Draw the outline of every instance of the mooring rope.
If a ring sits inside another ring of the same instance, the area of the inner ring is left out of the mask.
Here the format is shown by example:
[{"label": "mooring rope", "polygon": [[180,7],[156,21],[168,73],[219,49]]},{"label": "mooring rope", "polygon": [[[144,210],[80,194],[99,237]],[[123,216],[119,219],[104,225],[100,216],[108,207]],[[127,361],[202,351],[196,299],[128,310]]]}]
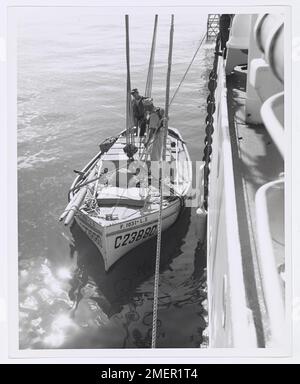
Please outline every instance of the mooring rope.
[{"label": "mooring rope", "polygon": [[154,288],[153,309],[152,337],[152,342],[151,347],[156,349],[157,329],[157,318],[158,306],[159,284],[160,265],[161,245],[162,223],[163,196],[163,184],[162,180],[163,172],[163,167],[166,157],[166,143],[168,131],[168,120],[169,102],[170,84],[170,80],[172,61],[173,38],[174,30],[174,14],[171,17],[171,22],[169,44],[168,66],[167,77],[166,89],[165,112],[164,129],[163,152],[160,161],[160,203],[158,220],[156,257],[155,272]]},{"label": "mooring rope", "polygon": [[207,33],[205,33],[199,43],[199,45],[196,50],[182,78],[173,95],[171,99],[170,104],[171,105],[179,90],[187,75],[202,45],[206,37]]}]

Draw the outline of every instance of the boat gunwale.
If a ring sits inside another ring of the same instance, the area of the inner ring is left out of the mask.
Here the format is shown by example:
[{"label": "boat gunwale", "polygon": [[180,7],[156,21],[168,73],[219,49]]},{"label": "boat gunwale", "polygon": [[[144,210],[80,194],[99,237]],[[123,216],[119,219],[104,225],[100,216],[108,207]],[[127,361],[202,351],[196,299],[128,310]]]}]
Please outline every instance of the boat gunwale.
[{"label": "boat gunwale", "polygon": [[[184,151],[186,155],[188,164],[189,164],[188,169],[189,172],[187,186],[183,192],[182,193],[182,197],[186,196],[188,193],[191,187],[192,183],[192,167],[191,160],[186,144],[183,139],[180,133],[177,129],[172,127],[168,127],[168,135],[169,135],[178,140],[181,141]],[[100,159],[106,152],[102,152],[101,149],[81,170],[80,172],[86,173],[93,165],[95,165],[96,161]],[[81,176],[79,174],[74,180],[70,187],[68,194],[68,201],[72,200],[71,199],[74,195],[74,189],[77,185],[79,181]],[[123,130],[116,136],[112,136],[109,138],[113,137],[117,137],[117,139],[123,135],[126,131],[127,130]]]},{"label": "boat gunwale", "polygon": [[[145,213],[142,217],[134,218],[123,220],[116,220],[116,222],[112,222],[107,225],[103,225],[89,216],[88,212],[81,210],[80,211],[83,215],[87,216],[93,220],[96,224],[102,228],[107,228],[107,229],[118,225],[125,224],[132,221],[142,219],[140,218],[148,217],[152,215],[156,215],[158,212],[159,208],[157,208],[157,209],[151,212],[149,212]],[[176,199],[168,204],[168,206],[164,207],[162,211],[166,211],[168,209],[173,208],[173,206],[179,203],[180,205],[180,198],[176,196]],[[126,229],[121,229],[113,233],[107,233],[108,236],[113,234],[117,232],[121,232],[131,229],[129,228],[124,228]],[[164,219],[167,218],[173,214],[169,214],[169,215],[163,217]],[[135,227],[133,228],[138,228],[139,226]],[[143,225],[145,224],[141,224],[141,226]],[[149,224],[149,222],[146,223]]]}]

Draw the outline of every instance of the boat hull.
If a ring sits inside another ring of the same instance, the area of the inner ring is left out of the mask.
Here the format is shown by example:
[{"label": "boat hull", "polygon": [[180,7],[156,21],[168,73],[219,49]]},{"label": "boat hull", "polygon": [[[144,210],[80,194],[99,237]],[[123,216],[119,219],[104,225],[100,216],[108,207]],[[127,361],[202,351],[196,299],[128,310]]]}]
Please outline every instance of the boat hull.
[{"label": "boat hull", "polygon": [[[105,270],[107,270],[123,256],[133,249],[157,235],[158,219],[158,211],[151,213],[140,218],[126,221],[108,226],[102,226],[92,219],[86,213],[79,211],[74,219],[82,229],[98,248],[104,260]],[[164,231],[174,224],[180,214],[181,206],[181,202],[179,198],[164,209],[162,213],[162,231]]]},{"label": "boat hull", "polygon": [[[81,174],[87,175],[86,181],[93,180],[97,193],[93,195],[97,197],[100,210],[100,214],[92,210],[86,209],[85,200],[80,207],[69,204],[67,211],[71,211],[76,222],[98,248],[104,259],[105,270],[107,270],[124,255],[134,248],[157,235],[159,208],[155,195],[155,186],[153,201],[148,203],[146,208],[137,188],[130,188],[130,191],[136,191],[134,196],[126,196],[125,189],[118,185],[114,187],[108,186],[97,191],[97,183],[94,178],[95,168],[98,164],[123,160],[124,154],[123,148],[126,143],[123,130],[108,151],[99,153],[82,169]],[[162,214],[162,231],[168,229],[177,219],[190,191],[192,178],[192,170],[190,158],[185,144],[178,130],[174,128],[169,128],[168,160],[176,163],[177,174],[172,184],[173,194],[170,198],[164,199]],[[69,202],[76,200],[76,186],[81,184],[81,179],[79,175],[74,181],[69,192]],[[117,218],[122,216],[122,220]],[[115,215],[116,219],[111,218]]]}]

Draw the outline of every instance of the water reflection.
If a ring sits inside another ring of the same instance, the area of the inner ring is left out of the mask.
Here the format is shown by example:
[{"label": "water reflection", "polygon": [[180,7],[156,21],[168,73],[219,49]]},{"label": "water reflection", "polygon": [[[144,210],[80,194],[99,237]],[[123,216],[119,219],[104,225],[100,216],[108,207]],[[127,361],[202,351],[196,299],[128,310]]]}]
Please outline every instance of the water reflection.
[{"label": "water reflection", "polygon": [[73,304],[67,293],[68,282],[63,280],[53,273],[51,268],[51,264],[48,259],[41,259],[34,263],[28,260],[21,260],[20,265],[19,281],[20,289],[20,310],[19,314],[20,324],[20,348],[28,347],[33,348],[53,348],[60,347],[64,342],[66,333],[73,323],[69,315],[70,310]]},{"label": "water reflection", "polygon": [[[108,273],[104,272],[103,261],[97,250],[76,225],[70,233],[57,224],[57,218],[65,206],[65,194],[74,178],[72,170],[86,164],[95,149],[95,141],[118,133],[123,120],[124,99],[116,96],[120,93],[120,84],[124,84],[123,51],[123,32],[119,21],[125,19],[123,10],[107,9],[109,17],[94,10],[74,24],[75,13],[69,12],[58,20],[56,12],[46,12],[42,22],[20,15],[20,32],[18,42],[18,165],[19,275],[19,300],[20,348],[115,348],[120,347],[137,348],[149,346],[152,314],[155,241],[149,241],[123,258]],[[206,289],[202,282],[205,276],[204,255],[197,245],[197,237],[194,232],[193,212],[186,211],[184,216],[164,236],[160,281],[158,347],[198,347],[202,342],[206,314],[202,302]],[[173,104],[170,123],[179,128],[187,141],[192,160],[199,160],[202,156],[205,131],[198,128],[206,115],[207,80],[213,58],[213,46],[205,45],[199,54]],[[195,44],[206,29],[206,15],[196,11],[188,16],[181,12],[176,17],[176,28],[185,32],[178,33],[174,47],[174,85],[179,82],[195,49]],[[165,96],[165,41],[157,44],[157,68],[154,85],[156,105],[163,105]],[[144,17],[144,11],[135,9],[136,17],[131,33],[141,42],[150,41],[149,34],[152,30],[153,17]],[[135,67],[135,87],[144,85],[147,67],[144,46],[133,47]],[[169,13],[160,8],[161,36],[168,37]],[[90,43],[87,53],[86,46],[87,39]]]},{"label": "water reflection", "polygon": [[[151,343],[152,310],[153,298],[153,276],[155,265],[156,240],[152,239],[131,251],[117,262],[109,271],[105,272],[103,260],[98,250],[76,224],[71,229],[77,254],[77,268],[74,272],[69,293],[70,298],[75,302],[73,315],[77,317],[75,311],[80,311],[80,302],[88,297],[95,302],[96,307],[105,313],[109,319],[113,318],[121,323],[123,330],[121,347],[150,347]],[[205,288],[199,292],[200,284],[205,284],[204,264],[199,265],[202,272],[198,271],[193,278],[181,283],[180,277],[176,275],[177,268],[173,269],[174,260],[183,253],[182,249],[191,221],[191,209],[185,209],[176,224],[163,234],[160,272],[159,317],[162,315],[161,310],[169,311],[172,306],[172,311],[205,300],[206,296]],[[165,338],[165,332],[162,326],[162,319],[158,318],[158,338]],[[206,260],[203,255],[197,255],[196,259]],[[197,273],[202,277],[201,283],[197,279]]]},{"label": "water reflection", "polygon": [[[63,234],[69,245],[69,262],[56,266],[47,259],[41,259],[39,263],[23,259],[20,263],[20,347],[39,348],[149,348],[151,344],[153,290],[156,244],[156,239],[152,239],[131,251],[117,262],[108,272],[105,271],[102,257],[98,250],[81,229],[75,223],[71,229],[71,238]],[[205,248],[203,244],[197,244],[194,251],[187,252],[185,248],[192,219],[191,210],[186,208],[181,215],[176,224],[163,234],[161,258],[157,342],[157,347],[198,347],[203,340],[203,331],[206,327],[206,310],[203,304],[206,299]],[[191,263],[195,265],[191,274]],[[186,323],[186,329],[181,325]]]},{"label": "water reflection", "polygon": [[[111,316],[115,313],[119,313],[123,305],[129,303],[133,300],[138,307],[143,303],[143,293],[139,294],[139,287],[153,277],[155,266],[156,239],[152,239],[134,249],[119,260],[112,267],[108,272],[105,271],[103,259],[98,250],[76,224],[71,229],[77,252],[77,260],[78,268],[74,274],[74,283],[81,284],[84,279],[86,285],[89,276],[96,285],[102,299],[105,298],[110,307],[106,309],[107,316]],[[164,233],[163,238],[161,256],[161,264],[160,268],[161,274],[170,267],[171,262],[182,253],[181,248],[190,223],[190,209],[186,209],[174,226]],[[149,283],[149,295],[153,287]]]}]

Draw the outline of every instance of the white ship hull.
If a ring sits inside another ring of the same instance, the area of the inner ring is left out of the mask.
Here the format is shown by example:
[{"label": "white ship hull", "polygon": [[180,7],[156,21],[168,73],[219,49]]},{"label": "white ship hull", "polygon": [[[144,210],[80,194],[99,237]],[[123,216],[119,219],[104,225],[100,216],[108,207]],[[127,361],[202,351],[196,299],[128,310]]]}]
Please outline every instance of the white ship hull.
[{"label": "white ship hull", "polygon": [[[237,348],[250,349],[260,347],[280,348],[288,345],[286,314],[285,247],[284,216],[284,126],[283,77],[281,71],[283,67],[283,20],[280,15],[236,15],[233,21],[227,48],[227,58],[219,57],[216,68],[217,85],[214,93],[215,107],[213,115],[213,129],[209,170],[207,225],[208,296],[209,310],[209,340],[211,348]],[[265,48],[270,49],[269,55],[264,51],[264,56],[273,58],[269,63],[262,59],[258,42],[273,41]],[[250,41],[244,47],[235,43],[243,40],[241,33],[243,29]],[[243,58],[240,51],[242,49],[249,54]],[[245,30],[245,18],[249,21]]]}]

